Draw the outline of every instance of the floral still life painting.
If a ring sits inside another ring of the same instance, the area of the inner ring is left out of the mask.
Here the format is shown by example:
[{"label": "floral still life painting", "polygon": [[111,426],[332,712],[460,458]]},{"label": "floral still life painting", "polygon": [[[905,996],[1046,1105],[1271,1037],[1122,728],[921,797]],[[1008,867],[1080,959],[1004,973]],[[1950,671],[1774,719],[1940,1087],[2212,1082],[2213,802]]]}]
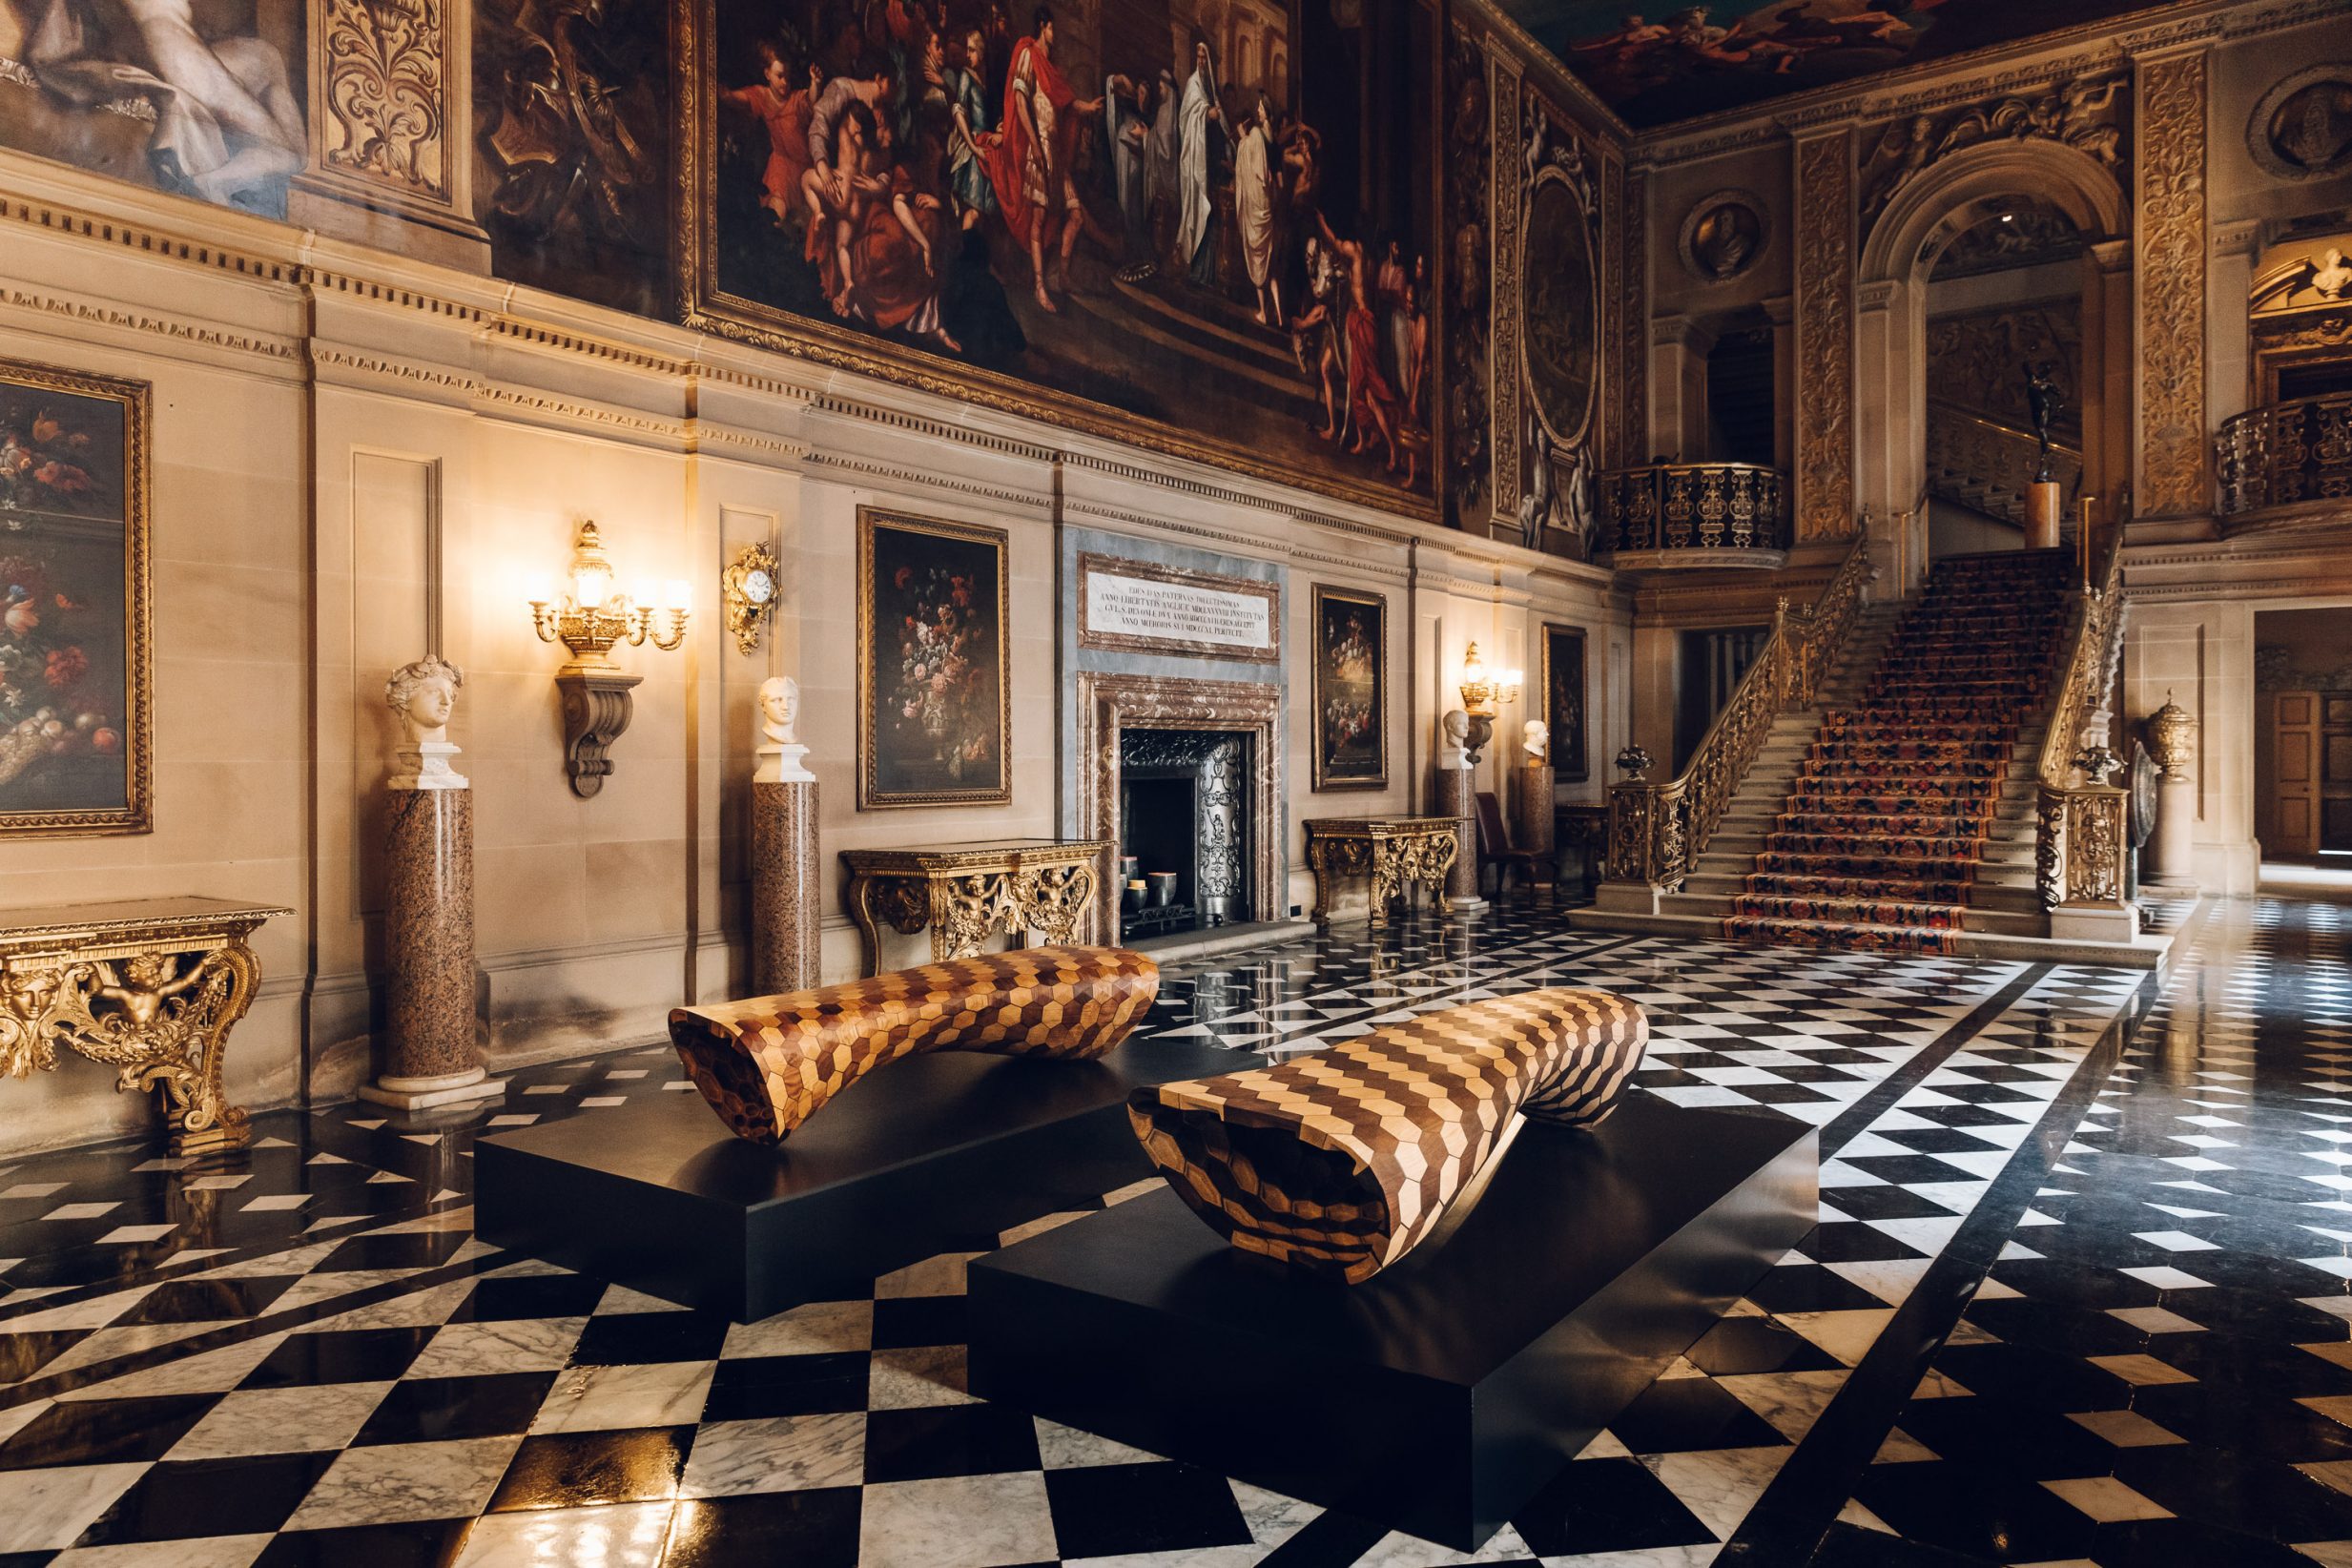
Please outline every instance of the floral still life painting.
[{"label": "floral still life painting", "polygon": [[1009,801],[1005,555],[1007,536],[1002,530],[865,511],[860,516],[860,808]]},{"label": "floral still life painting", "polygon": [[146,385],[0,361],[0,833],[137,833],[148,826],[146,739]]}]

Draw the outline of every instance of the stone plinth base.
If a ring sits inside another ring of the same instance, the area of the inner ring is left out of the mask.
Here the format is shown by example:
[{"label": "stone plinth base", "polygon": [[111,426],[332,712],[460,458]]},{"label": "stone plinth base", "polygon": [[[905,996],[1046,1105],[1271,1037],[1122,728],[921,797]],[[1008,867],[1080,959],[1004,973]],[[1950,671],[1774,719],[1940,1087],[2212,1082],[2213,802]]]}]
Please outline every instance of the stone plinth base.
[{"label": "stone plinth base", "polygon": [[2113,907],[2061,905],[2050,913],[2050,937],[2055,940],[2127,943],[2134,941],[2138,934],[2138,916],[2135,906],[2125,904]]},{"label": "stone plinth base", "polygon": [[1459,850],[1443,885],[1447,909],[1456,913],[1471,913],[1487,907],[1480,891],[1477,855],[1478,843],[1473,770],[1441,768],[1434,772],[1435,787],[1430,815],[1455,817],[1458,823]]},{"label": "stone plinth base", "polygon": [[1512,831],[1516,846],[1540,856],[1534,872],[1538,885],[1549,887],[1556,881],[1555,855],[1556,837],[1554,807],[1555,770],[1549,764],[1525,764],[1513,770]]},{"label": "stone plinth base", "polygon": [[1228,1246],[1165,1188],[973,1261],[965,1302],[972,1393],[1462,1550],[1475,1550],[1730,1309],[1817,1220],[1817,1136],[1810,1126],[1635,1099],[1592,1132],[1523,1122],[1482,1191],[1442,1233],[1370,1283],[1354,1286],[1289,1271]]},{"label": "stone plinth base", "polygon": [[420,1078],[381,1077],[377,1082],[361,1086],[357,1092],[359,1099],[402,1110],[415,1111],[502,1097],[507,1082],[489,1078],[485,1067],[476,1066],[467,1071],[435,1077]]},{"label": "stone plinth base", "polygon": [[752,981],[753,994],[767,997],[820,984],[817,786],[814,781],[754,783],[753,787]]},{"label": "stone plinth base", "polygon": [[1654,915],[1660,913],[1662,889],[1649,883],[1610,881],[1604,880],[1596,891],[1593,907],[1598,910],[1630,914]]},{"label": "stone plinth base", "polygon": [[2025,547],[2029,549],[2050,549],[2059,547],[2063,502],[2061,486],[2053,481],[2032,484],[2028,488]]},{"label": "stone plinth base", "polygon": [[388,999],[382,1074],[361,1096],[377,1103],[411,1108],[502,1093],[503,1085],[488,1084],[475,1047],[475,960],[470,789],[443,787],[394,789],[387,844],[384,939]]},{"label": "stone plinth base", "polygon": [[2195,781],[2191,777],[2165,775],[2158,781],[2158,801],[2155,832],[2146,847],[2142,881],[2152,886],[2174,888],[2197,887],[2195,835],[2197,812]]}]

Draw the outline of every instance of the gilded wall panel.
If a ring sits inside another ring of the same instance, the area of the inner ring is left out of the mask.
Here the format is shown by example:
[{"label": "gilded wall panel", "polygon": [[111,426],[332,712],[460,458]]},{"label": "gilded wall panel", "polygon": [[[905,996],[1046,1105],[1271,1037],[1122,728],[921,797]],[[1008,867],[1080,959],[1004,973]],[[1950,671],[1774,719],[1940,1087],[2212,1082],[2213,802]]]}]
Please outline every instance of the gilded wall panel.
[{"label": "gilded wall panel", "polygon": [[1799,541],[1843,537],[1852,532],[1855,524],[1853,401],[1854,376],[1854,255],[1852,207],[1853,179],[1847,133],[1843,130],[1798,143],[1796,281],[1798,347],[1796,535]]},{"label": "gilded wall panel", "polygon": [[2139,69],[2140,133],[2137,170],[2141,477],[2136,510],[2145,515],[2196,513],[2210,507],[2205,353],[2208,258],[2206,194],[2207,58],[2201,52],[2145,63]]}]

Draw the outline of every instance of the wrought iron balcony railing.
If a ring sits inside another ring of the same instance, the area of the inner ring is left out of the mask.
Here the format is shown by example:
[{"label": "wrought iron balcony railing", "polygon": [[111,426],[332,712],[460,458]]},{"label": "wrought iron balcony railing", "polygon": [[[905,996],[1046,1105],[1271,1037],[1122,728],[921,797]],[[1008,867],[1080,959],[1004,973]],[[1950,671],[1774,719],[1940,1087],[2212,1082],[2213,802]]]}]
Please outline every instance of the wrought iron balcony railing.
[{"label": "wrought iron balcony railing", "polygon": [[2226,519],[2277,507],[2352,497],[2352,392],[2265,404],[2223,421],[2217,439],[2220,514]]},{"label": "wrought iron balcony railing", "polygon": [[[1785,552],[1788,547],[1787,477],[1779,469],[1741,462],[1657,464],[1605,471],[1599,476],[1603,524],[1601,545],[1620,559],[1656,552],[1666,556],[1688,551],[1691,566],[1743,565],[1737,552]],[[1752,565],[1777,565],[1779,559],[1759,557]]]}]

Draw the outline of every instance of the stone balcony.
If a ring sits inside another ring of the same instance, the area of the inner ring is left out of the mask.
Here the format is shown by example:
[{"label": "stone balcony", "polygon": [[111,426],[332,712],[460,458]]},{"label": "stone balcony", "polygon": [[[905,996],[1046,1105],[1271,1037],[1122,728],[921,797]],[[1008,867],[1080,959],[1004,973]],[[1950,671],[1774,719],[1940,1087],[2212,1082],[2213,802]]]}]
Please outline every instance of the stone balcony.
[{"label": "stone balcony", "polygon": [[1782,469],[1733,462],[1659,463],[1605,471],[1598,478],[1602,527],[1599,543],[1610,565],[1621,571],[1716,569],[1727,567],[1778,568],[1786,563],[1789,538],[1788,500],[1793,488]]}]

